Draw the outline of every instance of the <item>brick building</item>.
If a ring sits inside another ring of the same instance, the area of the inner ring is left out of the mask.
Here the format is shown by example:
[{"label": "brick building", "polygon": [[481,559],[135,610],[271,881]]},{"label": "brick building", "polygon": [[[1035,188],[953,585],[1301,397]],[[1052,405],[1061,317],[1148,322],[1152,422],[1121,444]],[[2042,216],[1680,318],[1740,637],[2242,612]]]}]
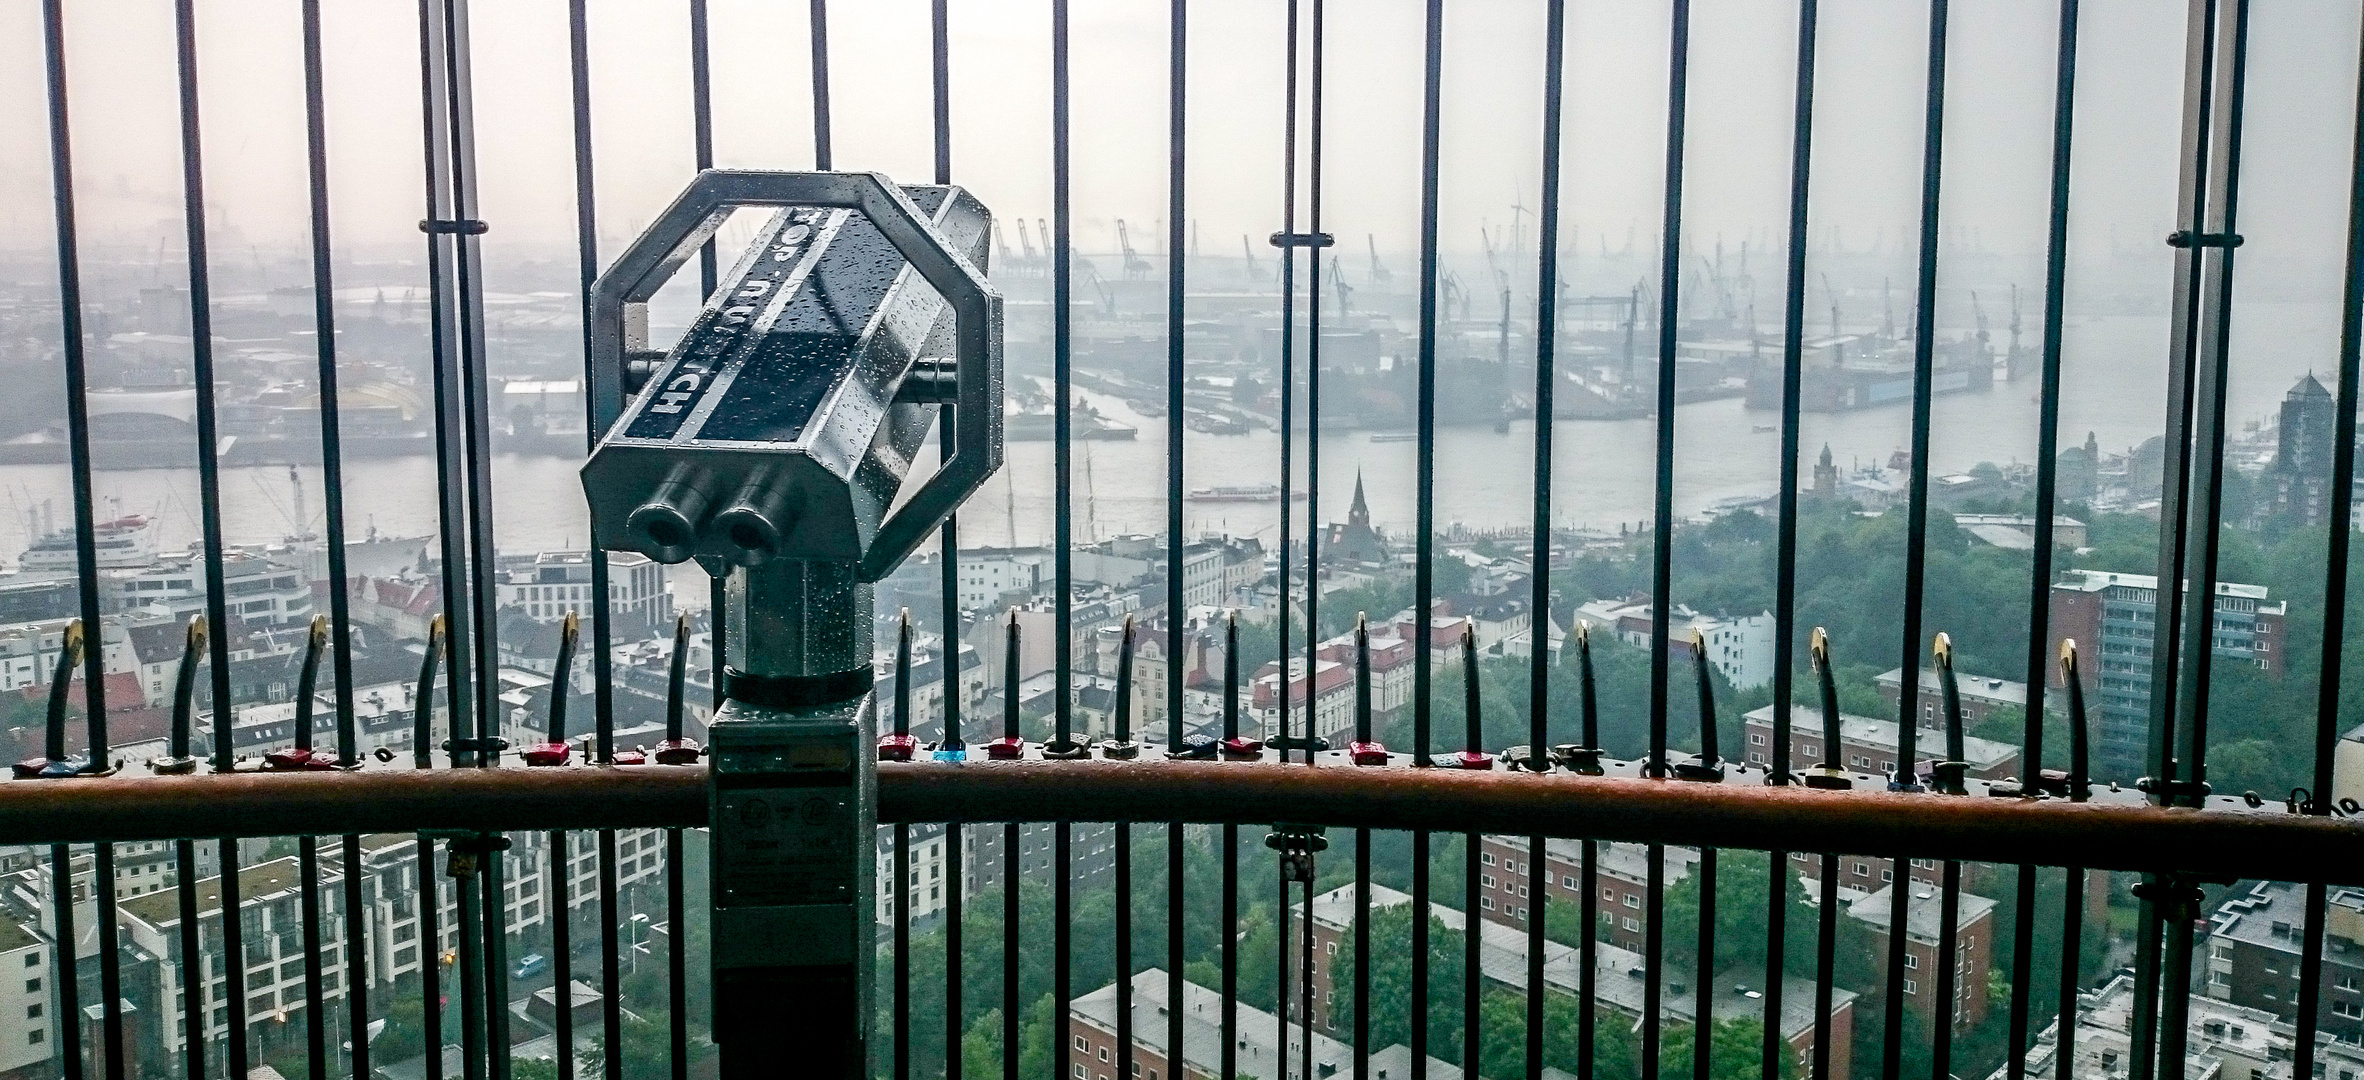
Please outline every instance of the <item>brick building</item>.
[{"label": "brick building", "polygon": [[[1633,950],[1643,949],[1649,909],[1647,902],[1647,845],[1603,842],[1595,844],[1599,917],[1611,943]],[[1530,912],[1532,862],[1525,838],[1483,837],[1480,849],[1480,918],[1524,931]],[[1552,838],[1546,842],[1546,903],[1574,907],[1579,901],[1583,867],[1583,841]],[[1664,885],[1670,887],[1688,877],[1699,858],[1696,850],[1682,847],[1664,847]]]},{"label": "brick building", "polygon": [[[1340,993],[1352,994],[1352,971],[1345,969],[1355,916],[1355,887],[1343,886],[1315,898],[1312,906],[1314,1027],[1318,1035],[1351,1035],[1333,1028],[1331,1020]],[[1642,954],[1604,942],[1594,948],[1594,989],[1596,1005],[1615,1015],[1608,1021],[1632,1025],[1644,1015]],[[1488,983],[1522,994],[1527,990],[1528,938],[1526,932],[1488,919],[1479,920],[1479,972]],[[1786,976],[1782,987],[1781,1032],[1804,1075],[1812,1058],[1816,1020],[1814,981]],[[1717,1021],[1763,1018],[1762,970],[1732,969],[1717,975],[1713,1011]],[[1544,945],[1544,991],[1581,998],[1582,953],[1574,946],[1548,941]],[[1847,1080],[1850,1068],[1854,992],[1834,988],[1831,1007],[1832,1053],[1830,1080]],[[1669,1028],[1689,1026],[1696,1016],[1696,997],[1682,987],[1683,974],[1669,974],[1662,1003],[1662,1023]],[[1411,896],[1384,886],[1372,885],[1371,905],[1374,912],[1411,903]],[[1463,912],[1431,902],[1429,912],[1450,931],[1467,932]]]},{"label": "brick building", "polygon": [[[1952,1012],[1957,1031],[1976,1025],[1986,1015],[1988,975],[1991,970],[1994,900],[1963,890],[1958,899]],[[1943,926],[1942,895],[1938,887],[1913,883],[1907,906],[1905,964],[1902,987],[1908,1007],[1931,1019],[1935,1014],[1939,967],[1940,932]],[[1884,983],[1894,900],[1892,884],[1867,895],[1848,906],[1845,914],[1870,926],[1875,936],[1878,978]]]}]

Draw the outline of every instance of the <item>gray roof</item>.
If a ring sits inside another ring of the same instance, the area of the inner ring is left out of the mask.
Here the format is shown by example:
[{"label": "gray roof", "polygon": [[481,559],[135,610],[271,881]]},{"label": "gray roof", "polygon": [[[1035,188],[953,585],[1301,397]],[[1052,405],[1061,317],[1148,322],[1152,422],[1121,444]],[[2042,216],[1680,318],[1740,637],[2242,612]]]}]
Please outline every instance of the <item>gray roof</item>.
[{"label": "gray roof", "polygon": [[[1223,1000],[1218,992],[1187,981],[1183,982],[1185,1063],[1210,1075],[1218,1068],[1222,1034]],[[1259,1080],[1282,1080],[1278,1019],[1273,1014],[1241,1004],[1237,1006],[1237,1074]],[[1167,1013],[1167,974],[1163,969],[1151,968],[1132,976],[1133,1035],[1137,1045],[1166,1058]],[[1070,1014],[1108,1031],[1115,1031],[1116,987],[1112,982],[1073,1000]],[[1409,1050],[1398,1043],[1372,1053],[1372,1076],[1409,1077]],[[1347,1043],[1314,1032],[1311,1047],[1315,1063],[1336,1063],[1342,1073],[1349,1070],[1353,1054]],[[1435,1080],[1461,1080],[1458,1067],[1431,1056],[1426,1073]],[[1293,1023],[1290,1027],[1289,1057],[1294,1061],[1303,1046],[1304,1026]]]},{"label": "gray roof", "polygon": [[[1896,722],[1842,713],[1840,736],[1842,743],[1872,746],[1893,750],[1899,742],[1900,727]],[[1965,759],[1975,771],[1985,771],[2018,754],[2018,749],[2010,744],[1965,735],[1964,742]],[[1823,719],[1819,709],[1792,705],[1791,722],[1795,732],[1821,737]],[[1945,741],[1942,735],[1933,735],[1925,727],[1916,739],[1916,760],[1939,760],[1944,755]],[[1772,722],[1772,705],[1750,711],[1743,720],[1764,725]]]},{"label": "gray roof", "polygon": [[[2300,951],[2306,916],[2304,887],[2288,882],[2257,882],[2246,892],[2224,901],[2211,916],[2213,937],[2295,954]],[[2336,887],[2327,891],[2327,902],[2331,907],[2364,913],[2364,889]],[[2326,953],[2326,963],[2353,967],[2352,953],[2333,950]]]},{"label": "gray roof", "polygon": [[[1644,1007],[1644,956],[1605,942],[1595,942],[1594,987],[1597,1001],[1638,1018]],[[1527,932],[1506,924],[1481,918],[1481,971],[1487,980],[1513,990],[1525,991],[1528,971]],[[1731,969],[1717,975],[1713,1011],[1718,1019],[1762,1018],[1762,970]],[[1785,976],[1782,997],[1782,1035],[1791,1038],[1814,1027],[1816,984],[1811,980]],[[1546,940],[1544,947],[1544,976],[1546,987],[1575,997],[1581,989],[1581,955],[1576,947]],[[1354,886],[1343,886],[1314,899],[1314,919],[1339,930],[1353,925]],[[1661,1011],[1669,1023],[1690,1023],[1696,1014],[1696,995],[1673,989],[1687,980],[1689,974],[1669,971]],[[1371,887],[1371,906],[1375,910],[1411,903],[1410,895],[1375,883]],[[1431,902],[1430,913],[1451,930],[1465,929],[1464,912]],[[1833,988],[1833,1010],[1855,998],[1852,991]]]},{"label": "gray roof", "polygon": [[[1943,897],[1938,887],[1918,882],[1910,882],[1913,891],[1909,900],[1907,914],[1908,937],[1926,941],[1936,941],[1940,933]],[[1849,905],[1847,914],[1884,932],[1889,928],[1894,900],[1894,883],[1867,894]],[[1959,892],[1956,929],[1970,926],[1988,914],[1996,905],[1996,901],[1964,890]]]}]

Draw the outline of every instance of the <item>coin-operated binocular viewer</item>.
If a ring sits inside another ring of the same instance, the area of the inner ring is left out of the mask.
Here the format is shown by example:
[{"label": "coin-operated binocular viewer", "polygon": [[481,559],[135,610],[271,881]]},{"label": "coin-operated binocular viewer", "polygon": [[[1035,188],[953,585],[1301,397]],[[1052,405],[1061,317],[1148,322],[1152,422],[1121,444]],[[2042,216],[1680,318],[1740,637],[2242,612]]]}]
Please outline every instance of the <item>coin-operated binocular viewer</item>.
[{"label": "coin-operated binocular viewer", "polygon": [[[596,546],[674,563],[694,558],[727,578],[725,700],[709,728],[714,1031],[725,1075],[865,1075],[874,921],[875,736],[871,583],[888,573],[1001,463],[1002,301],[983,279],[991,215],[970,193],[953,186],[899,187],[875,173],[781,173],[704,171],[596,283],[591,314],[594,405],[607,430],[583,471]],[[738,208],[773,210],[676,346],[661,353],[648,348],[647,302]],[[897,506],[906,476],[933,420],[950,451],[933,474]]]}]

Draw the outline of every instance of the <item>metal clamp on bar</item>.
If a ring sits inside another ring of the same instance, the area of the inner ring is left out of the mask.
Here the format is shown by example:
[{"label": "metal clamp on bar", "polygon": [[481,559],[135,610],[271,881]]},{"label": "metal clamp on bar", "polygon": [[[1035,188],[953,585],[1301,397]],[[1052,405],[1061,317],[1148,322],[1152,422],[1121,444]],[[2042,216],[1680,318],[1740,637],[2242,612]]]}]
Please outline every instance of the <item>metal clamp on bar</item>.
[{"label": "metal clamp on bar", "polygon": [[1277,823],[1264,840],[1267,847],[1280,853],[1281,879],[1285,882],[1313,883],[1316,879],[1316,853],[1328,849],[1325,826],[1287,823]]},{"label": "metal clamp on bar", "polygon": [[2242,246],[2245,241],[2241,235],[2232,233],[2200,233],[2187,230],[2180,230],[2168,235],[2166,242],[2169,246],[2182,249],[2213,247],[2230,249]]},{"label": "metal clamp on bar", "polygon": [[65,734],[68,697],[77,666],[81,663],[85,642],[82,622],[77,618],[68,623],[62,635],[60,651],[47,702],[45,756],[16,762],[12,768],[15,779],[55,779],[99,775],[109,771],[103,762],[67,757]]},{"label": "metal clamp on bar", "polygon": [[[1002,462],[1002,300],[984,280],[991,214],[958,186],[898,187],[876,173],[786,172],[703,171],[595,283],[590,314],[592,408],[605,432],[582,473],[596,546],[674,563],[694,558],[725,574],[723,703],[708,726],[716,1040],[723,1077],[777,1074],[777,1046],[796,1047],[799,1074],[848,1080],[865,1075],[870,1030],[877,762],[914,758],[919,742],[900,721],[882,740],[874,688],[872,590]],[[749,206],[773,211],[676,345],[637,378],[634,366],[650,361],[647,303],[737,209]],[[905,474],[942,410],[954,443],[940,468],[905,498]]]},{"label": "metal clamp on bar", "polygon": [[208,632],[204,615],[200,614],[191,619],[186,632],[184,651],[176,677],[173,718],[166,755],[151,759],[148,767],[158,775],[190,775],[195,773],[199,760],[190,753],[196,679],[200,660],[206,651]]},{"label": "metal clamp on bar", "polygon": [[421,834],[430,839],[442,838],[446,841],[446,876],[457,879],[475,876],[483,857],[496,852],[509,850],[512,844],[509,838],[502,834],[467,831],[447,832],[429,829]]},{"label": "metal clamp on bar", "polygon": [[1695,628],[1691,631],[1690,644],[1695,663],[1702,751],[1696,755],[1690,755],[1673,763],[1673,774],[1678,779],[1701,782],[1721,782],[1725,774],[1725,764],[1718,755],[1715,704],[1712,687],[1711,669],[1702,632]]},{"label": "metal clamp on bar", "polygon": [[2163,780],[2159,778],[2146,776],[2137,779],[2134,784],[2135,789],[2171,805],[2187,802],[2195,806],[2212,793],[2212,786],[2204,781]]},{"label": "metal clamp on bar", "polygon": [[1315,248],[1327,248],[1335,245],[1335,235],[1326,232],[1304,233],[1293,233],[1282,231],[1276,231],[1269,235],[1268,241],[1272,246],[1282,248],[1302,247]]},{"label": "metal clamp on bar", "polygon": [[489,231],[489,226],[485,221],[478,219],[422,219],[418,225],[420,231],[427,234],[482,235]]}]

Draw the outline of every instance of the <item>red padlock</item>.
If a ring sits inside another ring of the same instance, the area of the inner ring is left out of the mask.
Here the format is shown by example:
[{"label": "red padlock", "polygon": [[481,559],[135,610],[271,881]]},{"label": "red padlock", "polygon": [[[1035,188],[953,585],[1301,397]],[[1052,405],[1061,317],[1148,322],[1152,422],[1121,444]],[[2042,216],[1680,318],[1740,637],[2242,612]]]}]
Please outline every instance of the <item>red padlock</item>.
[{"label": "red padlock", "polygon": [[1489,770],[1493,768],[1496,759],[1492,755],[1477,751],[1466,750],[1452,754],[1451,759],[1456,767],[1464,769]]},{"label": "red padlock", "polygon": [[686,739],[669,739],[661,741],[654,747],[654,759],[659,765],[692,765],[699,761],[703,753],[701,745],[697,741]]},{"label": "red padlock", "polygon": [[878,761],[911,761],[917,749],[918,741],[914,736],[907,734],[891,734],[879,737],[877,745]]},{"label": "red padlock", "polygon": [[528,766],[563,766],[570,763],[572,747],[568,743],[555,741],[529,745],[522,752],[523,759]]},{"label": "red padlock", "polygon": [[300,771],[314,769],[314,751],[302,748],[294,748],[287,750],[273,751],[265,754],[264,769],[271,771]]},{"label": "red padlock", "polygon": [[1348,751],[1350,761],[1356,766],[1379,766],[1389,764],[1389,753],[1383,744],[1375,741],[1356,741],[1349,744]]},{"label": "red padlock", "polygon": [[1264,744],[1261,740],[1245,737],[1234,737],[1223,740],[1221,747],[1222,756],[1227,760],[1255,760],[1261,758],[1264,750]]},{"label": "red padlock", "polygon": [[987,757],[992,760],[1015,760],[1023,757],[1026,744],[1022,738],[1015,736],[1006,736],[984,743]]}]

